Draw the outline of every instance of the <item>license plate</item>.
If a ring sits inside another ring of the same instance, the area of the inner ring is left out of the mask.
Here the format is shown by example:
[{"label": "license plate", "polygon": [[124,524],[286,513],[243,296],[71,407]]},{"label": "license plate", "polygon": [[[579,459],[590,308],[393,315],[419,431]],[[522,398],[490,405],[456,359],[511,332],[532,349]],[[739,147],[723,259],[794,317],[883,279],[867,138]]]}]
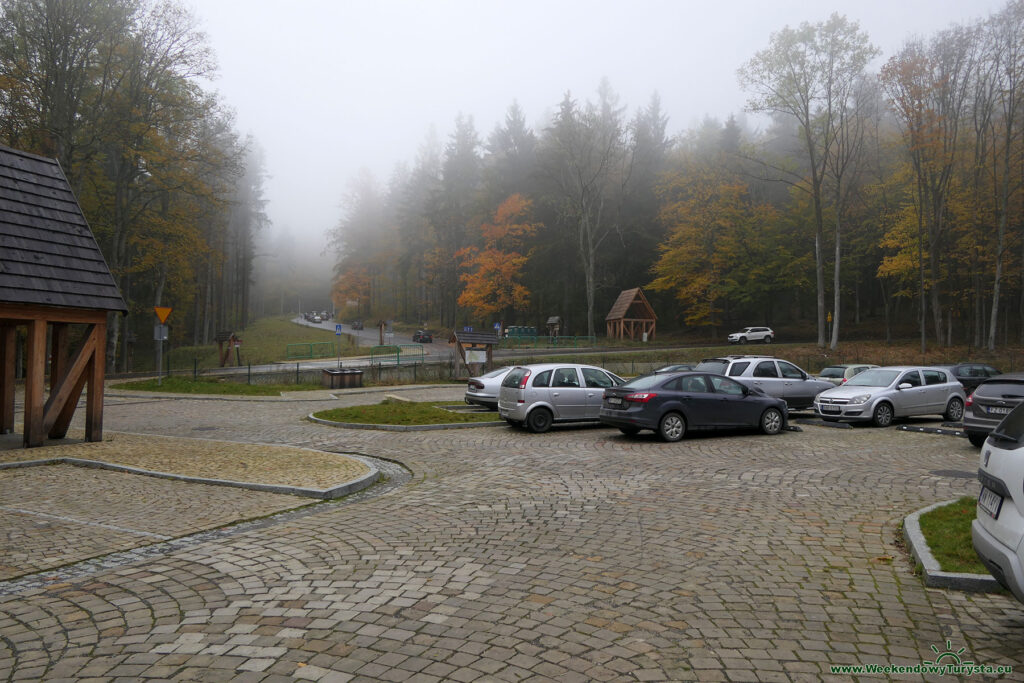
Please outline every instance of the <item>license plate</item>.
[{"label": "license plate", "polygon": [[820,412],[825,413],[832,413],[837,414],[841,412],[841,408],[837,406],[825,405],[820,405]]},{"label": "license plate", "polygon": [[1012,409],[1009,407],[993,406],[989,406],[986,411],[990,414],[996,414],[1005,415],[1010,413]]},{"label": "license plate", "polygon": [[979,496],[978,505],[983,511],[990,515],[993,519],[997,519],[1000,512],[1003,501],[1003,497],[996,493],[988,489],[983,487]]},{"label": "license plate", "polygon": [[606,400],[609,404],[620,405],[622,404],[622,399],[617,397],[608,397]]}]

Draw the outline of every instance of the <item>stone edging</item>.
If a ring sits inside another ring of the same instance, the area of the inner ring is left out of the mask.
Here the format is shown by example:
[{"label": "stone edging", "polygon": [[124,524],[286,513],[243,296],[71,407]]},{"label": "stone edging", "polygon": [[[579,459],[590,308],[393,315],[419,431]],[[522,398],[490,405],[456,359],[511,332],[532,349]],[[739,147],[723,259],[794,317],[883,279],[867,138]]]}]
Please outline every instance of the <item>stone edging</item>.
[{"label": "stone edging", "polygon": [[460,423],[425,425],[397,425],[353,423],[336,422],[317,418],[311,413],[305,418],[309,421],[327,426],[350,429],[375,430],[401,432],[461,429],[483,427],[506,426],[505,421]]},{"label": "stone edging", "polygon": [[920,528],[919,519],[921,515],[936,509],[956,502],[955,499],[934,504],[911,514],[905,517],[903,526],[908,547],[915,560],[923,566],[925,586],[976,592],[1002,592],[1002,588],[992,576],[979,574],[946,572],[941,570],[939,563],[933,556]]},{"label": "stone edging", "polygon": [[895,428],[899,431],[904,431],[926,433],[936,434],[966,438],[967,434],[962,430],[938,427],[924,427],[912,425],[900,425]]},{"label": "stone edging", "polygon": [[240,488],[263,492],[321,499],[325,500],[338,498],[367,488],[378,481],[381,476],[379,469],[371,463],[356,456],[344,454],[336,454],[359,461],[368,467],[370,471],[366,475],[341,485],[327,489],[316,489],[304,487],[231,481],[152,471],[134,467],[72,457],[65,457],[0,464],[0,470],[27,467],[62,464],[140,475],[185,482]]}]

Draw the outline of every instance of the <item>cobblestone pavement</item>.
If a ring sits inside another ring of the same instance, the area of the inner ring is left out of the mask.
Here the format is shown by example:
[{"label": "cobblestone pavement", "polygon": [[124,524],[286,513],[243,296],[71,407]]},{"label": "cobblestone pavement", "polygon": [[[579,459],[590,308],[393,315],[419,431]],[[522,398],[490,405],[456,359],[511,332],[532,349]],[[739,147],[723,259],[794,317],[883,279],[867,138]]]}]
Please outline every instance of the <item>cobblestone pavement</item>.
[{"label": "cobblestone pavement", "polygon": [[[386,457],[411,469],[413,480],[380,496],[327,505],[143,558],[42,584],[9,585],[0,598],[0,679],[190,680],[591,681],[784,681],[850,679],[829,674],[830,664],[920,665],[948,647],[975,664],[1018,666],[1005,680],[1024,680],[1024,607],[1003,595],[972,595],[924,588],[896,541],[902,517],[928,504],[976,492],[977,451],[961,438],[887,430],[808,427],[798,434],[697,436],[672,445],[599,428],[559,428],[540,436],[502,427],[411,433],[346,430],[304,422],[302,416],[322,407],[369,402],[373,393],[329,401],[234,401],[109,397],[105,429],[297,446]],[[408,394],[423,399],[460,398],[462,389],[424,389]]]}]

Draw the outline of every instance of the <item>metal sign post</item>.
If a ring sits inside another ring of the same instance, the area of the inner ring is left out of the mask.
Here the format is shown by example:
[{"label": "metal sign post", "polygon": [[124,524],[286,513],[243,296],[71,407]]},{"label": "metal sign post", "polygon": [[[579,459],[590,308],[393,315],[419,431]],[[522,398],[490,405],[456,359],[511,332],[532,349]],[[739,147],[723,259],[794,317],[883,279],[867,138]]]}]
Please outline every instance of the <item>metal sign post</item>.
[{"label": "metal sign post", "polygon": [[339,323],[336,324],[335,332],[336,336],[340,338],[337,341],[338,365],[338,369],[341,369],[342,366],[341,361],[341,342],[340,337],[342,333],[342,325]]},{"label": "metal sign post", "polygon": [[154,311],[160,323],[154,326],[154,339],[157,343],[156,350],[156,359],[158,386],[162,386],[162,351],[163,341],[168,340],[168,327],[165,323],[173,309],[169,307],[154,306]]}]

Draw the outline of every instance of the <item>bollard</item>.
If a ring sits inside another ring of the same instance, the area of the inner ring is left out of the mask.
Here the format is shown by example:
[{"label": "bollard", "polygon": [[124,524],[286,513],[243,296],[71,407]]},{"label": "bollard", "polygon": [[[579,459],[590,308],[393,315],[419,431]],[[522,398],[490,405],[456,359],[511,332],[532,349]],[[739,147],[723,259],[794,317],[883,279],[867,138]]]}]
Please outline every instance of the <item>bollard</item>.
[{"label": "bollard", "polygon": [[248,364],[248,368],[247,379],[248,384],[251,385],[252,383],[251,360]]},{"label": "bollard", "polygon": [[296,366],[295,384],[298,385],[299,383],[299,379],[300,365],[297,361]]}]

